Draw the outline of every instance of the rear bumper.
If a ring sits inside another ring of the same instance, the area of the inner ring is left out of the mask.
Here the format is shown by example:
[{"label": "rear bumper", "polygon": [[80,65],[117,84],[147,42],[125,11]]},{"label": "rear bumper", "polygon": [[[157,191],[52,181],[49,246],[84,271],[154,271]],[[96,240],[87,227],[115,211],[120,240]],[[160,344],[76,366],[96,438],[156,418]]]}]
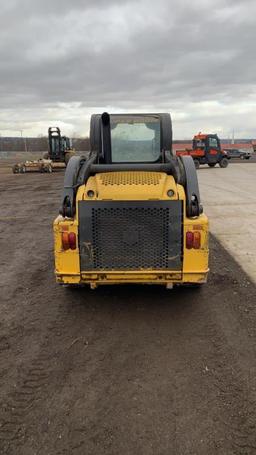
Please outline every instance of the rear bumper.
[{"label": "rear bumper", "polygon": [[189,283],[202,284],[207,281],[208,270],[188,273],[168,271],[123,271],[89,272],[78,274],[67,275],[56,273],[56,279],[59,284],[72,284],[81,285],[85,284],[90,285],[93,289],[99,285],[116,284],[158,284],[162,285],[177,284],[187,284]]},{"label": "rear bumper", "polygon": [[[127,263],[125,268],[118,268],[114,266],[117,264],[106,264],[110,266],[105,268],[103,263],[94,263],[93,249],[87,247],[94,244],[91,242],[85,242],[80,246],[82,249],[85,245],[90,254],[88,259],[92,258],[91,262],[81,261],[81,253],[79,244],[75,250],[70,249],[64,250],[62,243],[62,236],[63,232],[73,232],[81,240],[81,236],[79,236],[79,225],[77,219],[73,220],[66,219],[59,216],[54,223],[55,249],[55,272],[57,282],[61,284],[88,285],[94,288],[102,284],[130,284],[128,283],[169,285],[176,284],[191,284],[189,283],[201,284],[206,282],[208,273],[208,221],[205,215],[201,214],[197,219],[187,219],[184,215],[183,232],[179,232],[178,242],[182,251],[182,260],[177,263],[173,262],[164,267],[166,263],[156,267],[150,261],[144,260],[144,267],[140,262],[140,255],[137,254],[137,261],[133,260],[133,255],[128,265]],[[186,248],[186,231],[200,231],[201,235],[201,249],[190,249]],[[109,252],[110,258],[113,253],[112,247],[115,243],[114,239],[109,243],[110,247]],[[124,251],[121,257],[126,257]],[[146,246],[150,245],[149,239]]]}]

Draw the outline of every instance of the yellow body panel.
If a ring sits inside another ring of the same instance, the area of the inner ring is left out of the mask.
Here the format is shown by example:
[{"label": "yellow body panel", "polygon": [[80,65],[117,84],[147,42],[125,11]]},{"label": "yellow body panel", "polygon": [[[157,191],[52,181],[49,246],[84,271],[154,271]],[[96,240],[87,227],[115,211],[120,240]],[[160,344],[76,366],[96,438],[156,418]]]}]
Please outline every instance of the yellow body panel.
[{"label": "yellow body panel", "polygon": [[94,177],[90,177],[86,185],[85,191],[81,188],[82,193],[84,193],[84,199],[91,199],[86,196],[87,190],[92,190],[96,193],[94,199],[103,200],[167,200],[171,199],[167,195],[167,190],[172,189],[175,193],[172,199],[177,199],[177,188],[173,177],[159,172],[114,172],[112,173],[98,174]]},{"label": "yellow body panel", "polygon": [[[164,270],[112,271],[86,271],[80,270],[79,247],[74,250],[63,250],[61,237],[63,231],[75,232],[78,236],[78,218],[70,219],[58,216],[54,222],[55,248],[55,269],[57,281],[64,284],[90,284],[93,288],[100,284],[138,283],[153,284],[166,284],[203,283],[207,280],[208,266],[208,218],[203,214],[196,218],[186,218],[186,208],[185,193],[182,186],[176,184],[174,178],[164,173],[152,172],[115,172],[111,173],[103,173],[89,178],[86,184],[79,186],[76,197],[76,214],[78,214],[78,201],[85,200],[121,201],[144,200],[182,200],[184,209],[183,220],[183,266],[181,271]],[[187,249],[185,243],[186,231],[201,231],[201,249]],[[167,193],[168,189],[173,191],[172,197],[168,197]],[[94,197],[87,196],[88,191],[94,191]]]}]

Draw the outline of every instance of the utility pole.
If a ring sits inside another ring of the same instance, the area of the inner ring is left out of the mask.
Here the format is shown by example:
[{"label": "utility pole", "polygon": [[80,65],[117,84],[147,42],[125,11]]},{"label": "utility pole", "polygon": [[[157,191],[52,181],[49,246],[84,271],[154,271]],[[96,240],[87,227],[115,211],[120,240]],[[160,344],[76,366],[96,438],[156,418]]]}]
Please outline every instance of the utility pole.
[{"label": "utility pole", "polygon": [[236,143],[235,142],[234,133],[234,128],[232,131],[232,144]]},{"label": "utility pole", "polygon": [[[27,152],[27,146],[26,137],[24,137],[24,144],[25,152]],[[21,138],[23,138],[23,131],[21,128],[20,132],[21,134]]]},{"label": "utility pole", "polygon": [[21,136],[22,141],[23,139],[23,130],[20,130]]}]

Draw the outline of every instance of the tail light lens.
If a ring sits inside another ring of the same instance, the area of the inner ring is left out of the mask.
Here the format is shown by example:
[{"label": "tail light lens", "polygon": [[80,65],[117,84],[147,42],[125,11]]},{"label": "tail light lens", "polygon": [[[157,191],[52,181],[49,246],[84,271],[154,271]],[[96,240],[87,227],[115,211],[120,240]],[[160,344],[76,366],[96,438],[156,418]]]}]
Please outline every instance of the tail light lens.
[{"label": "tail light lens", "polygon": [[193,232],[189,231],[187,232],[186,233],[186,248],[188,249],[192,249],[193,247],[193,242],[194,236]]},{"label": "tail light lens", "polygon": [[66,232],[62,232],[62,246],[64,250],[72,249],[72,250],[76,249],[76,234],[73,232],[68,232],[64,231]]},{"label": "tail light lens", "polygon": [[189,249],[200,249],[201,245],[201,233],[198,231],[193,231],[195,232],[189,231],[187,231],[186,234],[186,248]]},{"label": "tail light lens", "polygon": [[199,249],[201,245],[201,233],[199,231],[195,231],[194,233],[193,246],[194,249]]},{"label": "tail light lens", "polygon": [[69,245],[70,249],[74,250],[75,248],[76,250],[76,234],[74,232],[70,232],[68,235],[69,241]]},{"label": "tail light lens", "polygon": [[64,250],[68,250],[69,248],[69,233],[67,232],[62,232],[62,246]]}]

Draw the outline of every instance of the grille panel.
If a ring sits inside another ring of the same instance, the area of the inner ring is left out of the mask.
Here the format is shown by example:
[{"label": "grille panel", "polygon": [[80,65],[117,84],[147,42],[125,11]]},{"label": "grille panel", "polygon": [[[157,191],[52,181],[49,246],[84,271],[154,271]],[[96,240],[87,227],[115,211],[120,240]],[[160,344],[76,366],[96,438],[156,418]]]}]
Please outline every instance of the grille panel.
[{"label": "grille panel", "polygon": [[105,186],[112,185],[158,185],[162,177],[161,173],[157,172],[112,172],[108,173],[104,173],[100,175],[101,184]]},{"label": "grille panel", "polygon": [[126,270],[181,270],[182,254],[182,201],[79,201],[79,243],[81,271]]},{"label": "grille panel", "polygon": [[93,237],[94,267],[97,269],[107,269],[111,270],[126,269],[144,269],[148,268],[159,269],[168,269],[168,230],[169,208],[154,208],[150,209],[136,208],[116,208],[106,209],[92,209],[92,215]]}]

